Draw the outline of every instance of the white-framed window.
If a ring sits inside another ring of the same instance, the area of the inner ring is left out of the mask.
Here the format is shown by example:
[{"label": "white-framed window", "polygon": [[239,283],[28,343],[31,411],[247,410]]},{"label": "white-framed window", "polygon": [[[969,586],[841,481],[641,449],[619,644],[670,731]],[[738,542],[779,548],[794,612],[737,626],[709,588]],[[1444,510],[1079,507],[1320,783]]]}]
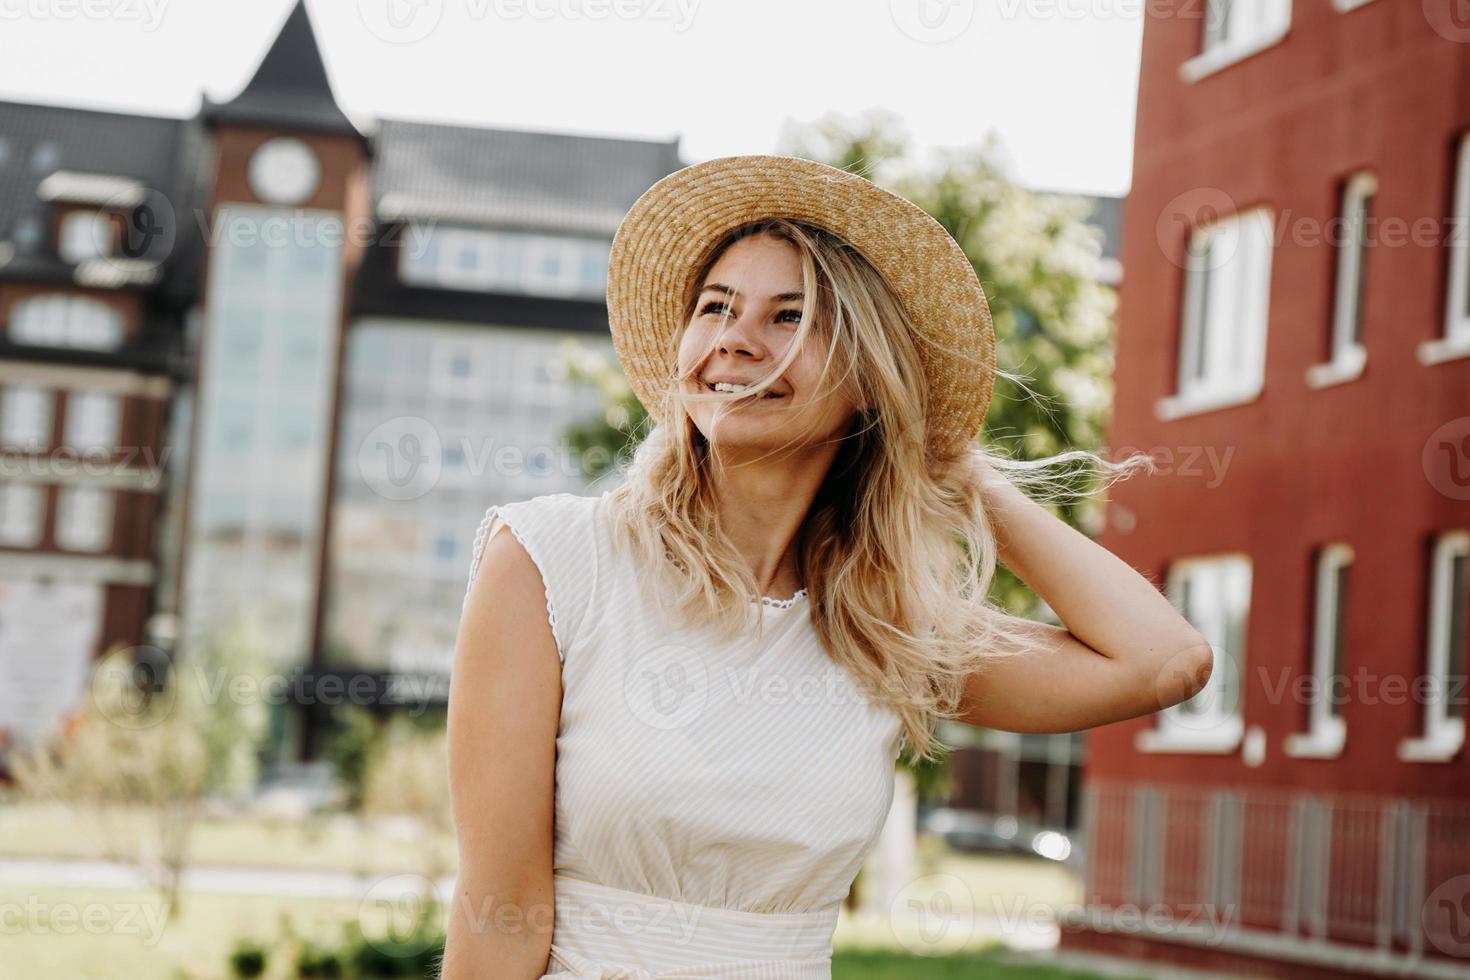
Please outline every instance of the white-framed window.
[{"label": "white-framed window", "polygon": [[8,449],[47,449],[51,442],[53,410],[53,394],[50,388],[29,384],[9,384],[4,387],[0,400],[0,442]]},{"label": "white-framed window", "polygon": [[119,431],[120,399],[115,393],[74,390],[68,393],[65,402],[63,443],[66,447],[79,452],[94,450],[113,450],[117,446]]},{"label": "white-framed window", "polygon": [[62,294],[50,294],[19,301],[13,309],[9,329],[9,337],[14,343],[58,347],[71,347],[98,350],[116,350],[123,341],[123,318],[120,312],[107,304],[86,297]]},{"label": "white-framed window", "polygon": [[1280,42],[1289,30],[1291,15],[1291,0],[1206,0],[1203,11],[1200,53],[1180,66],[1180,77],[1187,82],[1195,81]]},{"label": "white-framed window", "polygon": [[1209,641],[1214,652],[1213,670],[1207,683],[1195,696],[1156,714],[1156,727],[1139,732],[1134,747],[1146,752],[1232,753],[1239,748],[1244,734],[1242,686],[1245,678],[1244,665],[1252,574],[1248,556],[1231,554],[1176,560],[1170,567],[1165,588],[1170,599],[1192,625]]},{"label": "white-framed window", "polygon": [[0,484],[0,544],[12,547],[34,547],[41,541],[45,494],[45,488],[36,484],[12,481]]},{"label": "white-framed window", "polygon": [[1176,393],[1160,400],[1155,412],[1163,420],[1250,401],[1260,393],[1263,384],[1272,255],[1272,216],[1269,209],[1261,206],[1192,230],[1185,273]]},{"label": "white-framed window", "polygon": [[66,214],[59,225],[58,254],[67,263],[76,264],[110,255],[112,251],[112,224],[110,215],[101,211],[78,210]]},{"label": "white-framed window", "polygon": [[1443,533],[1436,538],[1431,554],[1426,632],[1427,645],[1424,662],[1425,694],[1422,734],[1399,742],[1398,755],[1403,761],[1451,761],[1460,750],[1465,740],[1467,567],[1470,563],[1470,531],[1459,530]]},{"label": "white-framed window", "polygon": [[1362,323],[1367,274],[1366,266],[1369,244],[1368,226],[1371,218],[1371,204],[1377,189],[1377,179],[1372,173],[1361,172],[1344,181],[1340,206],[1340,230],[1336,248],[1335,285],[1330,353],[1327,361],[1308,368],[1308,384],[1318,387],[1349,381],[1360,376],[1366,362]]},{"label": "white-framed window", "polygon": [[400,257],[400,276],[406,284],[569,298],[600,298],[604,293],[610,241],[594,238],[436,224],[415,226]]},{"label": "white-framed window", "polygon": [[1331,544],[1320,549],[1316,556],[1311,656],[1312,696],[1308,710],[1308,727],[1306,733],[1293,733],[1286,738],[1283,748],[1286,755],[1303,758],[1334,758],[1342,753],[1346,732],[1342,712],[1346,672],[1345,619],[1349,595],[1348,588],[1353,552],[1347,544]]},{"label": "white-framed window", "polygon": [[1470,355],[1470,132],[1460,136],[1455,173],[1454,216],[1447,254],[1449,265],[1444,320],[1440,337],[1419,344],[1417,353],[1421,363],[1429,364]]},{"label": "white-framed window", "polygon": [[114,492],[105,488],[82,486],[62,486],[58,492],[55,531],[56,545],[64,550],[94,552],[104,551],[111,542]]}]

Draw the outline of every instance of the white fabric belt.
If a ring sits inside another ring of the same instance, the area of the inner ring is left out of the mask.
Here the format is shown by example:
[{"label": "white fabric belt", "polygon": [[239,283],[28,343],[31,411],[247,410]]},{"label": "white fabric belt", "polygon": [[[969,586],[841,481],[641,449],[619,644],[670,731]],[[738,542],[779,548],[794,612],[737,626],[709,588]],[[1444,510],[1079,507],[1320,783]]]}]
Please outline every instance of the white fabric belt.
[{"label": "white fabric belt", "polygon": [[771,913],[732,910],[679,902],[558,875],[554,876],[555,921],[550,963],[561,972],[548,973],[542,980],[792,980],[830,980],[831,941],[841,906],[815,912]]}]

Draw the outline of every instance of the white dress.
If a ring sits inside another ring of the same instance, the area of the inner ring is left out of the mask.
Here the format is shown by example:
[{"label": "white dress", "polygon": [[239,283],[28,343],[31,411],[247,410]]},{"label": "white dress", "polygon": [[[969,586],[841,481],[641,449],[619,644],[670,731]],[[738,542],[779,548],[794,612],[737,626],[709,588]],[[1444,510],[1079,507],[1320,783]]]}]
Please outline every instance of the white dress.
[{"label": "white dress", "polygon": [[607,498],[557,493],[489,508],[475,536],[469,579],[472,585],[486,540],[508,524],[541,571],[562,672],[563,697],[557,738],[554,814],[554,933],[545,980],[830,980],[831,937],[844,899],[891,806],[901,727],[895,711],[865,697],[825,652],[811,622],[805,589],[788,600],[763,599],[764,636],[721,642],[710,628],[667,622],[660,598],[616,540],[605,514]]}]

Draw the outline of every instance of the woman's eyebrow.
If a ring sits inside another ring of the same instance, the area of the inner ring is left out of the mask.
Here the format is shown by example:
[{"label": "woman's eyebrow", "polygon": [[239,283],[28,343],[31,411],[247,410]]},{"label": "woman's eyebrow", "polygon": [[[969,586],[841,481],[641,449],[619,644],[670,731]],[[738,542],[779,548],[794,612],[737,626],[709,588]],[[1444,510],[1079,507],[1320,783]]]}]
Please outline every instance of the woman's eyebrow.
[{"label": "woman's eyebrow", "polygon": [[[719,283],[709,283],[704,286],[700,293],[712,290],[720,292],[732,297],[737,294],[735,290],[727,284]],[[776,294],[771,297],[775,302],[799,301],[804,298],[804,291],[795,291]]]}]

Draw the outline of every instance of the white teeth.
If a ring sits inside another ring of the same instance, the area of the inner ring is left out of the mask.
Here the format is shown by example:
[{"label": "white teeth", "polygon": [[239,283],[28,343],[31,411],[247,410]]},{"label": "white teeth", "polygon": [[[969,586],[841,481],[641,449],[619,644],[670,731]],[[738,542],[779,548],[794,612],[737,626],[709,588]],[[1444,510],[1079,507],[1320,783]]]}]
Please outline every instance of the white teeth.
[{"label": "white teeth", "polygon": [[[738,385],[726,382],[717,382],[710,385],[713,389],[719,392],[732,393],[740,393],[748,390],[753,386],[747,385]],[[764,398],[776,398],[781,397],[779,394],[768,392],[763,395]]]}]

